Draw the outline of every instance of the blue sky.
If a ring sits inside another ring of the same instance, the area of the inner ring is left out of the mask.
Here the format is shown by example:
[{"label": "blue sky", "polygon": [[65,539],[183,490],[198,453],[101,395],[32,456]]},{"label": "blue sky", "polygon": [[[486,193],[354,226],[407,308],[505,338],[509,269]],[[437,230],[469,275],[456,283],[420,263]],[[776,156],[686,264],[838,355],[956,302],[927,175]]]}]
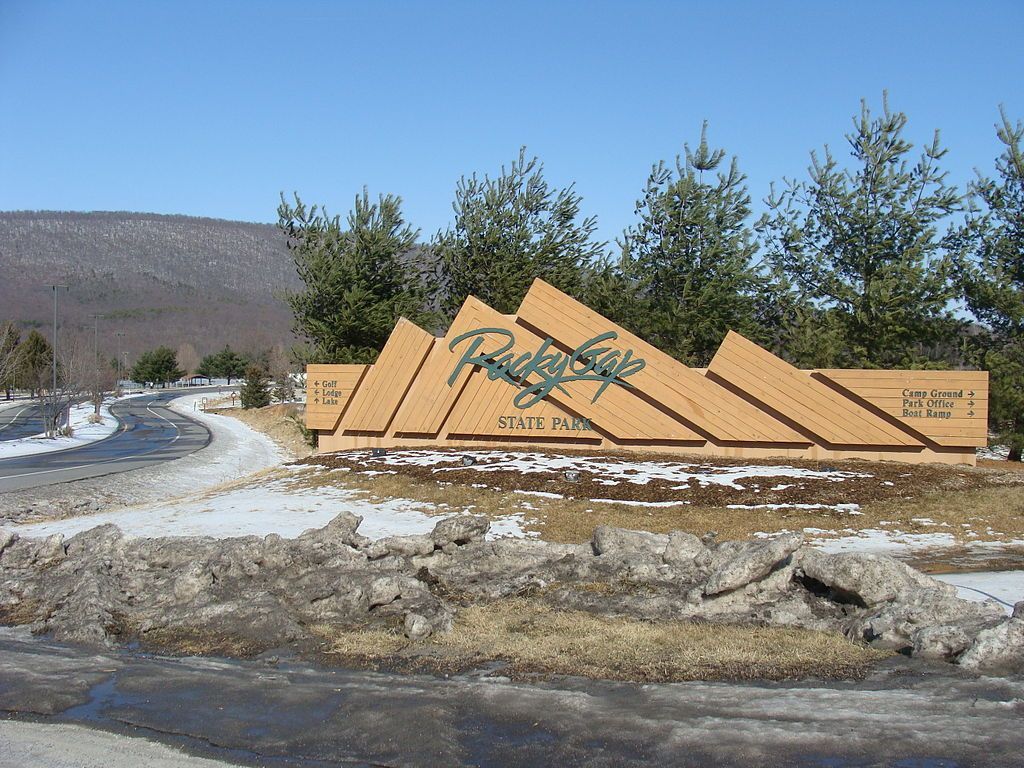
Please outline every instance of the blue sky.
[{"label": "blue sky", "polygon": [[1024,3],[760,2],[691,3],[629,2],[383,2],[341,3],[196,2],[0,2],[0,209],[137,210],[273,222],[279,191],[293,191],[343,214],[361,187],[402,195],[406,212],[425,238],[449,222],[454,184],[463,173],[496,171],[524,145],[541,158],[552,183],[576,182],[585,213],[598,216],[601,237],[612,240],[632,221],[634,204],[652,162],[673,158],[708,119],[711,141],[738,156],[756,202],[783,175],[804,175],[810,150],[828,142],[838,151],[862,96],[879,106],[881,91],[888,88],[892,106],[909,114],[909,136],[919,144],[941,128],[951,180],[964,183],[977,167],[988,170],[999,148],[993,129],[1002,102],[1014,119],[1023,119]]}]

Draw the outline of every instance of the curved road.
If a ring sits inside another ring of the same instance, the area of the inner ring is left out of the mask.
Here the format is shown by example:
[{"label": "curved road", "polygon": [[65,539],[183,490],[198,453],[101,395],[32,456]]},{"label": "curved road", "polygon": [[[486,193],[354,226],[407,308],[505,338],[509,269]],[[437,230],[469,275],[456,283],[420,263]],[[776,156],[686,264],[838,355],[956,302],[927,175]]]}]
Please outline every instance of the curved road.
[{"label": "curved road", "polygon": [[8,441],[41,434],[44,430],[41,408],[37,403],[28,402],[6,409],[0,413],[0,441]]},{"label": "curved road", "polygon": [[77,448],[0,460],[0,492],[24,489],[90,478],[142,468],[185,456],[206,446],[211,441],[211,433],[204,425],[167,407],[168,402],[184,395],[218,389],[194,389],[187,392],[172,390],[130,398],[114,404],[111,410],[121,423],[119,430],[108,438]]}]

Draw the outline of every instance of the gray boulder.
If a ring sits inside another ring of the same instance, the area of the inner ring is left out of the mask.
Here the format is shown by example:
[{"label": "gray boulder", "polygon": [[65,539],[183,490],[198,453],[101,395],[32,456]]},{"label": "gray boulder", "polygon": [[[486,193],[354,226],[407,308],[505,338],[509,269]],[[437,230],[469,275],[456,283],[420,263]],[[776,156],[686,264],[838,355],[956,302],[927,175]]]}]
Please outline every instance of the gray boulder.
[{"label": "gray boulder", "polygon": [[995,672],[999,671],[1016,672],[1024,670],[1024,618],[1011,618],[996,626],[979,632],[970,647],[957,660],[958,664],[965,669],[982,672]]},{"label": "gray boulder", "polygon": [[426,555],[433,553],[435,549],[435,542],[430,536],[422,535],[410,535],[389,537],[372,542],[365,550],[368,558],[374,560],[390,555],[394,555],[402,557],[412,557]]},{"label": "gray boulder", "polygon": [[924,627],[916,631],[913,636],[913,655],[925,658],[940,660],[951,660],[967,648],[971,642],[971,637],[966,627],[962,625],[940,625]]},{"label": "gray boulder", "polygon": [[876,606],[872,609],[856,613],[849,624],[847,633],[851,638],[865,641],[877,646],[901,651],[913,649],[917,633],[924,628],[959,626],[971,637],[975,636],[978,632],[1001,621],[1005,615],[999,606],[991,602],[977,603],[950,596],[946,590],[912,588],[906,590],[889,602]]},{"label": "gray boulder", "polygon": [[7,529],[0,528],[0,554],[1,556],[6,548],[18,540],[18,534]]},{"label": "gray boulder", "polygon": [[427,618],[419,614],[410,612],[406,615],[404,623],[404,634],[411,640],[416,641],[425,639],[431,635],[433,631],[431,624]]},{"label": "gray boulder", "polygon": [[483,539],[489,528],[489,521],[485,516],[467,515],[459,515],[444,519],[437,524],[429,535],[437,547],[443,548],[449,545],[461,546],[476,540]]},{"label": "gray boulder", "polygon": [[677,568],[689,568],[693,567],[700,568],[707,567],[711,561],[711,554],[700,539],[694,535],[679,531],[675,531],[669,534],[663,556],[664,562]]},{"label": "gray boulder", "polygon": [[607,526],[600,526],[595,529],[592,539],[592,546],[595,554],[603,556],[621,556],[640,555],[653,558],[661,559],[669,542],[669,536],[662,534],[624,529]]},{"label": "gray boulder", "polygon": [[705,595],[713,595],[734,590],[763,578],[785,562],[803,543],[803,535],[798,533],[788,533],[758,544],[742,551],[737,557],[728,560],[714,571],[709,578],[703,590]]},{"label": "gray boulder", "polygon": [[890,557],[882,555],[857,553],[825,554],[815,549],[807,549],[799,556],[798,567],[806,576],[830,588],[836,599],[855,603],[869,608],[883,603],[890,602],[907,593],[923,589],[934,591],[948,597],[956,597],[956,587],[931,578]]}]

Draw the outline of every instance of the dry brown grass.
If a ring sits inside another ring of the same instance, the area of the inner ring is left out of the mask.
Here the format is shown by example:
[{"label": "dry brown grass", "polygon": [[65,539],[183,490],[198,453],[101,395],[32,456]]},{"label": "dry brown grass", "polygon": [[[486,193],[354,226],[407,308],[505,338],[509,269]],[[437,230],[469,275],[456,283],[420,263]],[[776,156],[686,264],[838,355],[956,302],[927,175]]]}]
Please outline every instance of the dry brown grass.
[{"label": "dry brown grass", "polygon": [[[440,507],[439,512],[461,509],[495,518],[518,512],[527,515],[526,529],[538,532],[542,540],[575,544],[590,539],[596,526],[603,525],[663,532],[682,530],[700,536],[714,530],[721,539],[744,539],[757,533],[812,528],[833,532],[815,536],[846,535],[856,531],[879,528],[908,533],[947,533],[960,543],[1024,539],[1024,485],[1003,483],[995,473],[978,473],[992,482],[984,487],[923,489],[916,496],[875,500],[862,505],[858,514],[832,509],[729,509],[723,506],[682,505],[671,507],[649,507],[575,499],[552,499],[486,487],[440,482],[400,473],[366,475],[354,469],[329,471],[314,466],[296,477],[305,489],[327,485],[361,490],[371,499],[408,498]],[[853,496],[847,502],[858,502]]]},{"label": "dry brown grass", "polygon": [[262,408],[245,410],[240,408],[210,409],[209,412],[238,419],[252,428],[266,435],[296,459],[306,457],[312,453],[313,448],[307,443],[296,419],[301,421],[303,417],[300,407],[294,404],[276,404]]},{"label": "dry brown grass", "polygon": [[428,661],[439,667],[470,667],[495,661],[506,663],[506,673],[516,676],[539,673],[649,682],[725,679],[730,680],[816,678],[843,679],[860,677],[873,665],[890,654],[855,644],[840,636],[802,630],[719,625],[684,622],[651,622],[595,616],[584,612],[557,610],[535,600],[517,599],[461,609],[451,631],[414,644],[395,631],[377,630],[340,631],[322,625],[313,629],[325,642],[325,653],[343,662],[402,666],[402,662]]}]

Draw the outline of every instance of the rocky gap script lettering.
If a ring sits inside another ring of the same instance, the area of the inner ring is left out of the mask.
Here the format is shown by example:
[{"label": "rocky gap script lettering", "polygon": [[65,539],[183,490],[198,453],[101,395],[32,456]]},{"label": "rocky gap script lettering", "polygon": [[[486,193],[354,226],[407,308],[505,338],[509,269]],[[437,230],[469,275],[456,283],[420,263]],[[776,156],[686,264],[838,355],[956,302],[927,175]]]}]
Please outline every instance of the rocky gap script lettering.
[{"label": "rocky gap script lettering", "polygon": [[[465,366],[479,365],[486,370],[489,380],[500,379],[522,388],[513,401],[516,408],[525,409],[535,404],[556,389],[571,397],[563,385],[574,381],[592,381],[601,383],[590,402],[595,402],[611,383],[629,388],[633,386],[624,380],[647,366],[643,359],[634,357],[632,350],[620,351],[601,344],[617,338],[617,332],[611,331],[601,334],[581,344],[569,354],[559,351],[551,338],[546,338],[536,352],[517,355],[514,351],[515,335],[511,331],[499,328],[481,328],[459,335],[450,342],[449,347],[451,351],[464,342],[468,342],[458,363],[448,379],[449,387],[454,383]],[[489,333],[502,339],[497,349],[481,350]]]}]

